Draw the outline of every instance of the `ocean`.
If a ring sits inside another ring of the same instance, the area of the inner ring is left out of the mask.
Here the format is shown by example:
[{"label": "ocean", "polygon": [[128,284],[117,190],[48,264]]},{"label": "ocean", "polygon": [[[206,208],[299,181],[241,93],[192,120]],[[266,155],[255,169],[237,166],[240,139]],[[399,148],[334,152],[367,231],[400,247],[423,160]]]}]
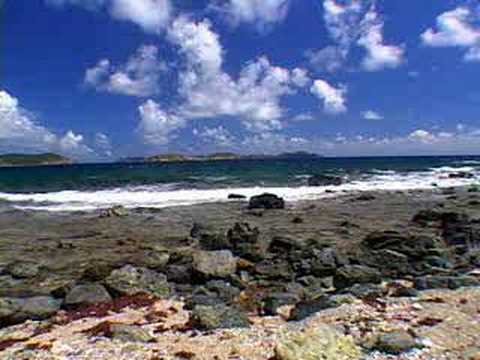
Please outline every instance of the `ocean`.
[{"label": "ocean", "polygon": [[[471,185],[480,183],[480,156],[463,156],[459,157],[397,157],[277,159],[171,163],[137,163],[81,164],[62,166],[0,168],[0,202],[2,209],[9,208],[49,211],[90,211],[120,205],[130,208],[144,207],[159,208],[228,201],[228,195],[232,193],[244,195],[248,197],[265,192],[271,192],[283,197],[288,201],[308,200],[354,192],[425,189]],[[345,177],[346,181],[342,186],[308,186],[308,177],[317,174],[329,174]],[[450,175],[459,172],[470,173],[471,177],[457,178]]]}]

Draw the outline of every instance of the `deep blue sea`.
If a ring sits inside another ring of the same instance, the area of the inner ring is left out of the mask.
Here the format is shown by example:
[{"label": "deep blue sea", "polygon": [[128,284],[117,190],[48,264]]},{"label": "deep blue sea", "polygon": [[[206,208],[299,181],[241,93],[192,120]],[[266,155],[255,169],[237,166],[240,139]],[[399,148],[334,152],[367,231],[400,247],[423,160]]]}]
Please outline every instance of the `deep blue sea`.
[{"label": "deep blue sea", "polygon": [[[0,168],[0,202],[19,208],[52,211],[92,210],[118,205],[129,207],[163,207],[222,201],[227,201],[228,194],[235,193],[250,196],[267,191],[283,196],[290,201],[313,199],[332,195],[328,190],[334,190],[338,193],[378,190],[401,190],[470,185],[480,181],[480,157],[470,156],[455,157],[405,157],[285,159],[245,160],[156,164],[152,163],[82,164],[63,166]],[[308,177],[318,174],[332,174],[346,178],[346,183],[337,187],[307,187]],[[457,178],[450,176],[459,172],[473,174],[468,178]]]}]

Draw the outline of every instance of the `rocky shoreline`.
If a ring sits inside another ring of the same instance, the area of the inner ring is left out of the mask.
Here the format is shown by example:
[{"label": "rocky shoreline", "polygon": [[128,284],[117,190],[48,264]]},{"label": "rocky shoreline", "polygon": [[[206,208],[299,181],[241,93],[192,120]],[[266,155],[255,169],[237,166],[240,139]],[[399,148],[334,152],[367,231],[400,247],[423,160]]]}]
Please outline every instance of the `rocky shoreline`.
[{"label": "rocky shoreline", "polygon": [[[226,203],[157,210],[147,209],[126,210],[119,207],[100,213],[53,214],[13,211],[0,213],[0,359],[124,359],[378,359],[480,359],[480,197],[474,187],[444,190],[353,194],[312,201],[290,204],[273,195]],[[456,342],[448,341],[452,331],[458,333]]]}]

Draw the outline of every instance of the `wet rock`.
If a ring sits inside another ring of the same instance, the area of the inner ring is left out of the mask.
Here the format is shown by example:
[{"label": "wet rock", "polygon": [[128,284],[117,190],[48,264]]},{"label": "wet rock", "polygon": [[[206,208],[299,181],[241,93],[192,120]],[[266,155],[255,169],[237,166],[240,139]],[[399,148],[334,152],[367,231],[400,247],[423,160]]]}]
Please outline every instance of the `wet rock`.
[{"label": "wet rock", "polygon": [[292,220],[292,223],[295,224],[300,224],[304,223],[304,222],[303,218],[302,218],[298,216],[296,218],[295,216]]},{"label": "wet rock", "polygon": [[380,335],[377,341],[376,348],[381,351],[391,354],[397,355],[410,350],[417,346],[415,338],[406,331],[400,330]]},{"label": "wet rock", "polygon": [[381,282],[381,275],[378,270],[370,267],[359,265],[348,265],[338,269],[333,279],[334,287],[338,289],[344,289],[352,286],[356,284],[363,284],[368,283],[377,284]]},{"label": "wet rock", "polygon": [[263,310],[264,314],[269,316],[273,316],[277,315],[277,310],[281,307],[287,305],[294,305],[300,301],[299,295],[292,293],[272,293],[263,299]]},{"label": "wet rock", "polygon": [[228,197],[228,199],[237,200],[242,200],[248,198],[244,195],[238,194],[229,194]]},{"label": "wet rock", "polygon": [[119,217],[129,216],[128,215],[128,211],[124,206],[118,205],[108,209],[102,210],[100,214],[100,218]]},{"label": "wet rock", "polygon": [[237,262],[230,250],[222,250],[220,251],[200,251],[194,254],[192,266],[194,271],[202,277],[207,278],[223,278],[228,277],[236,271]]},{"label": "wet rock", "polygon": [[471,172],[459,171],[461,172],[450,173],[448,176],[449,178],[454,179],[470,179],[475,177],[474,174],[470,173]]},{"label": "wet rock", "polygon": [[353,296],[348,294],[340,294],[331,296],[325,295],[320,297],[316,299],[306,300],[298,303],[292,312],[289,320],[298,321],[303,320],[323,310],[331,308],[335,308],[345,304],[349,304],[353,303],[357,299]]},{"label": "wet rock", "polygon": [[151,342],[156,339],[146,331],[140,327],[135,325],[115,324],[110,324],[110,336],[111,338],[119,340],[123,342],[137,342],[146,343]]},{"label": "wet rock", "polygon": [[343,184],[344,183],[344,179],[342,177],[329,175],[325,175],[318,174],[320,175],[315,175],[310,177],[308,180],[308,186],[339,186]]},{"label": "wet rock", "polygon": [[285,209],[285,202],[283,198],[281,198],[274,194],[264,193],[264,194],[256,196],[251,197],[249,203],[249,209]]},{"label": "wet rock", "polygon": [[193,310],[191,314],[191,320],[193,327],[203,330],[211,330],[225,328],[242,328],[251,327],[247,315],[235,307],[231,307],[223,305],[208,306],[198,305]]},{"label": "wet rock", "polygon": [[123,295],[133,295],[141,293],[151,294],[152,296],[164,297],[168,296],[170,292],[170,288],[165,275],[153,271],[145,268],[136,268],[131,265],[127,265],[119,269],[113,271],[105,280],[105,284],[109,290],[116,294]]},{"label": "wet rock", "polygon": [[274,349],[276,360],[355,360],[360,359],[361,351],[352,338],[341,334],[334,328],[328,325],[321,324],[313,328],[309,328],[304,331],[293,331],[284,335],[281,340],[277,343]]},{"label": "wet rock", "polygon": [[84,305],[90,305],[102,302],[108,302],[113,300],[103,285],[97,284],[91,283],[93,284],[86,284],[75,286],[66,296],[63,304],[67,307],[74,307]]},{"label": "wet rock", "polygon": [[10,264],[6,267],[5,271],[9,274],[15,278],[32,278],[36,277],[39,273],[41,268],[40,264],[32,262],[17,262]]},{"label": "wet rock", "polygon": [[361,201],[359,202],[366,201],[372,201],[376,199],[376,197],[374,195],[370,194],[363,194],[355,198],[355,201]]}]

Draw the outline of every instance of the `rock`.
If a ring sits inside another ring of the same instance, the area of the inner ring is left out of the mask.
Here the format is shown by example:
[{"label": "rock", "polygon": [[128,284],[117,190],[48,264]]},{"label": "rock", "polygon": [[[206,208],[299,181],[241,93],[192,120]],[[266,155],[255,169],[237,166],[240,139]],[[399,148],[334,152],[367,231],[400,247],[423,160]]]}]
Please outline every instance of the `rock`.
[{"label": "rock", "polygon": [[20,313],[21,308],[23,304],[23,300],[19,299],[11,298],[0,298],[0,326],[7,324],[9,324],[11,320],[14,315]]},{"label": "rock", "polygon": [[338,257],[335,249],[331,248],[327,248],[322,250],[316,249],[312,249],[311,256],[312,254],[310,265],[311,274],[320,277],[324,277],[334,275],[336,271],[339,264]]},{"label": "rock", "polygon": [[292,221],[293,224],[300,224],[304,223],[304,222],[303,218],[302,218],[298,216],[297,216],[293,218]]},{"label": "rock", "polygon": [[381,273],[385,276],[394,277],[400,277],[407,274],[411,273],[411,267],[409,261],[408,256],[399,252],[387,249],[382,249],[382,250],[371,252],[367,255],[367,259],[365,260],[365,264],[370,266],[374,266],[378,268]]},{"label": "rock", "polygon": [[86,268],[83,272],[81,279],[86,282],[91,282],[102,281],[111,273],[113,269],[113,265],[103,262],[94,262]]},{"label": "rock", "polygon": [[140,260],[139,263],[146,267],[153,270],[160,271],[165,271],[170,259],[170,254],[165,251],[157,251],[153,250],[145,253]]},{"label": "rock", "polygon": [[362,299],[370,299],[383,297],[388,291],[382,287],[378,285],[370,284],[356,284],[351,287],[344,290],[343,289],[343,293],[347,293],[351,294],[356,297]]},{"label": "rock", "polygon": [[200,246],[203,250],[213,251],[218,250],[230,249],[231,245],[224,233],[220,232],[214,228],[197,223],[195,223],[191,229],[190,234],[192,238],[198,239]]},{"label": "rock", "polygon": [[452,179],[458,178],[463,179],[470,179],[475,177],[473,173],[462,171],[458,171],[460,172],[451,173],[447,176]]},{"label": "rock", "polygon": [[269,246],[268,251],[272,253],[283,255],[292,251],[293,250],[299,250],[305,248],[298,240],[291,237],[285,236],[274,236]]},{"label": "rock", "polygon": [[469,215],[452,212],[442,214],[442,221],[441,225],[442,229],[442,235],[448,246],[463,246],[468,249],[474,249],[480,247],[480,229],[470,221]]},{"label": "rock", "polygon": [[289,320],[298,321],[303,320],[323,310],[331,308],[335,308],[340,306],[344,304],[351,304],[357,299],[351,295],[344,294],[342,295],[337,295],[329,296],[325,295],[315,299],[302,301],[298,303],[292,312]]},{"label": "rock", "polygon": [[317,175],[311,176],[308,180],[308,186],[338,186],[343,184],[344,183],[344,179],[342,177],[329,175],[323,175],[319,174],[321,175]]},{"label": "rock", "polygon": [[478,347],[471,347],[464,351],[462,359],[467,360],[480,360],[480,348]]},{"label": "rock", "polygon": [[146,331],[139,326],[122,324],[116,324],[112,323],[110,326],[110,334],[111,338],[119,340],[123,342],[137,342],[146,343],[151,342],[156,339]]},{"label": "rock", "polygon": [[111,207],[112,208],[102,210],[100,214],[100,218],[119,217],[123,217],[128,215],[128,211],[124,206],[118,205],[117,206]]},{"label": "rock", "polygon": [[263,311],[265,315],[270,316],[277,316],[277,310],[281,307],[287,305],[294,305],[299,302],[299,295],[292,293],[272,293],[263,299]]},{"label": "rock", "polygon": [[370,283],[377,284],[381,282],[381,275],[378,270],[370,267],[359,265],[348,265],[338,269],[333,279],[334,287],[338,289],[344,289],[352,286],[356,284],[361,284]]},{"label": "rock", "polygon": [[41,268],[40,264],[32,262],[17,262],[10,264],[6,267],[5,271],[9,274],[15,278],[32,278],[36,277],[39,273]]},{"label": "rock", "polygon": [[426,226],[433,222],[437,222],[441,220],[442,216],[441,212],[436,211],[436,210],[427,209],[425,210],[421,210],[412,218],[412,222],[416,223],[423,226]]},{"label": "rock", "polygon": [[257,227],[253,228],[247,223],[236,223],[233,228],[229,229],[227,233],[227,238],[232,247],[233,253],[237,256],[256,262],[262,260],[265,254],[265,250],[260,241],[260,233]]},{"label": "rock", "polygon": [[23,299],[22,300],[21,307],[18,313],[13,316],[14,322],[19,322],[23,321],[27,319],[36,320],[41,320],[46,319],[53,315],[60,309],[61,301],[48,296],[39,296]]},{"label": "rock", "polygon": [[315,327],[306,329],[305,331],[293,331],[282,336],[282,338],[276,345],[274,349],[275,356],[274,359],[279,360],[355,360],[360,359],[361,351],[352,338],[341,334],[334,328],[325,324],[321,324]]},{"label": "rock", "polygon": [[265,260],[259,263],[255,266],[255,270],[256,274],[263,278],[273,280],[292,280],[295,274],[292,272],[292,268],[289,263],[285,260],[281,259],[274,259],[272,260]]},{"label": "rock", "polygon": [[389,332],[391,333],[385,333],[379,336],[377,340],[376,347],[379,350],[387,353],[396,355],[411,350],[417,346],[415,338],[406,331],[398,330],[400,331]]},{"label": "rock", "polygon": [[233,286],[229,283],[219,280],[214,280],[207,282],[204,286],[198,287],[194,290],[191,296],[187,297],[186,304],[186,309],[193,309],[197,305],[208,305],[231,304],[233,303],[240,293],[240,291],[237,287]]},{"label": "rock", "polygon": [[191,264],[172,264],[167,267],[166,273],[168,281],[180,284],[188,284],[192,282],[193,270]]},{"label": "rock", "polygon": [[238,194],[229,194],[228,197],[228,199],[238,200],[242,200],[248,198],[244,195]]},{"label": "rock", "polygon": [[243,328],[250,327],[250,323],[248,318],[245,313],[244,313],[235,307],[230,307],[223,305],[208,306],[200,305],[196,305],[191,314],[191,321],[194,328],[205,330],[211,330],[225,328]]},{"label": "rock", "polygon": [[237,262],[235,258],[229,250],[222,250],[220,251],[200,251],[194,254],[192,266],[194,271],[204,278],[225,278],[236,272]]},{"label": "rock", "polygon": [[376,197],[374,195],[370,194],[363,194],[355,198],[355,201],[372,201],[376,199]]},{"label": "rock", "polygon": [[164,297],[168,296],[170,292],[170,288],[165,275],[153,271],[145,268],[137,268],[130,265],[126,265],[123,267],[113,271],[105,280],[105,284],[109,290],[116,294],[123,295],[133,295],[141,293],[144,293],[159,297]]},{"label": "rock", "polygon": [[256,196],[251,197],[249,203],[249,209],[285,209],[285,203],[283,199],[274,194],[264,193],[264,194]]},{"label": "rock", "polygon": [[420,277],[415,279],[415,288],[419,290],[434,289],[456,289],[461,287],[480,286],[480,280],[474,277],[470,276],[463,276],[459,277],[451,276],[437,276],[428,276]]},{"label": "rock", "polygon": [[99,284],[91,283],[93,284],[86,284],[75,286],[66,296],[64,301],[64,305],[68,307],[74,307],[84,305],[90,305],[99,303],[104,302],[108,302],[112,300],[111,296],[110,296],[105,287]]}]

